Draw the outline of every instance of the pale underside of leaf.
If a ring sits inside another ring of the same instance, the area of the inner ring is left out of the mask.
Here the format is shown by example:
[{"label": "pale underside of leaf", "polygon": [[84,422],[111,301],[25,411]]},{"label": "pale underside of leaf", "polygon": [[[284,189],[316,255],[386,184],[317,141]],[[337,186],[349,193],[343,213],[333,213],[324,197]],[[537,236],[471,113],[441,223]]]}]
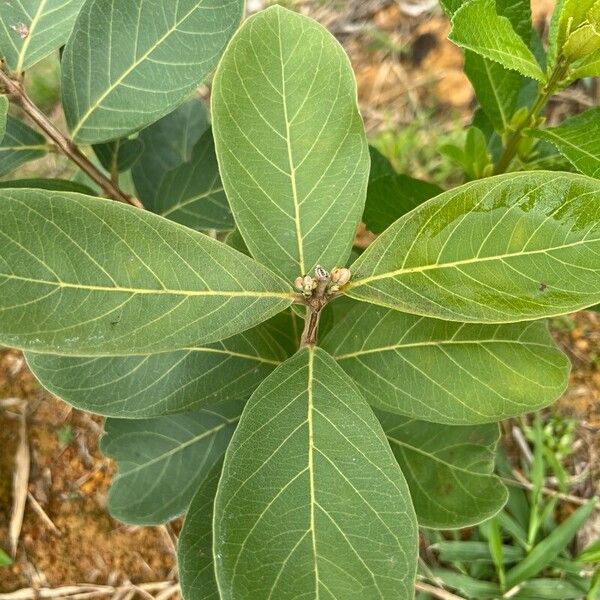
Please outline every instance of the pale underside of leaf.
[{"label": "pale underside of leaf", "polygon": [[[215,503],[214,540],[217,579],[222,599],[245,600],[308,598],[362,600],[394,598],[407,600],[413,597],[416,542],[416,529],[413,510],[405,482],[376,419],[358,393],[330,357],[321,349],[304,349],[281,366],[258,388],[248,403],[226,456],[224,469]],[[261,573],[248,578],[247,573]]]},{"label": "pale underside of leaf", "polygon": [[3,245],[0,256],[0,340],[3,344],[40,352],[86,356],[137,354],[186,349],[225,339],[270,318],[291,304],[293,295],[286,284],[259,264],[209,237],[151,214],[122,205],[76,194],[29,190],[2,190],[3,217],[0,230]]},{"label": "pale underside of leaf", "polygon": [[498,424],[471,426],[448,426],[414,420],[389,413],[376,411],[387,437],[408,483],[420,526],[446,529],[467,527],[490,518],[501,509],[507,499],[506,489],[493,473],[496,446],[499,436]]},{"label": "pale underside of leaf", "polygon": [[534,322],[523,324],[491,325],[466,324],[420,317],[377,306],[360,305],[353,308],[323,341],[323,346],[352,378],[370,404],[385,410],[428,421],[458,425],[492,422],[538,409],[552,403],[566,388],[570,363],[553,342],[544,323]]},{"label": "pale underside of leaf", "polygon": [[121,521],[137,524],[157,524],[171,520],[184,512],[198,488],[204,481],[214,465],[221,460],[241,414],[243,403],[236,401],[229,401],[196,412],[141,420],[119,419],[107,419],[101,445],[102,452],[116,461],[118,472],[112,483],[108,498],[108,506],[110,513]]},{"label": "pale underside of leaf", "polygon": [[344,290],[354,298],[411,313],[465,322],[499,323],[529,320],[562,314],[590,306],[600,301],[600,181],[579,175],[541,171],[500,176],[470,183],[443,194],[425,203],[393,224],[352,266],[353,280]]},{"label": "pale underside of leaf", "polygon": [[34,374],[45,388],[77,408],[107,416],[126,418],[145,418],[197,409],[223,400],[248,398],[261,381],[298,346],[285,340],[284,335],[292,333],[293,317],[289,311],[250,330],[203,348],[194,348],[176,352],[133,356],[103,357],[73,357],[27,352],[26,359]]},{"label": "pale underside of leaf", "polygon": [[124,136],[157,120],[175,108],[198,86],[214,66],[242,16],[244,0],[130,0],[126,3],[115,0],[91,0],[85,4],[79,15],[72,35],[65,49],[63,60],[63,101],[66,118],[74,138],[80,143],[97,143]]},{"label": "pale underside of leaf", "polygon": [[328,268],[345,263],[364,204],[369,165],[368,149],[357,104],[355,80],[348,59],[338,42],[323,28],[312,20],[277,7],[273,7],[249,19],[229,45],[215,76],[212,100],[216,147],[224,185],[239,228],[253,256],[289,280],[309,272],[319,262]]}]

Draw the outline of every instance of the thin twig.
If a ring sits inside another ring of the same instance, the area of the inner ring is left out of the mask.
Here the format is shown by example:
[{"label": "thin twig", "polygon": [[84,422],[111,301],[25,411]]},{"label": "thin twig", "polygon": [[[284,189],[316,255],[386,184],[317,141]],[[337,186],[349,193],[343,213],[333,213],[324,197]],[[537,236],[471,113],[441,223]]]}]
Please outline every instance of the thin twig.
[{"label": "thin twig", "polygon": [[27,437],[26,414],[25,404],[22,403],[19,426],[19,445],[15,457],[15,469],[13,483],[13,502],[10,522],[9,527],[9,539],[12,557],[15,558],[22,526],[27,496],[30,465],[30,457],[29,446]]},{"label": "thin twig", "polygon": [[27,492],[27,497],[33,510],[47,526],[52,532],[58,536],[62,536],[62,532],[58,528],[52,521],[35,498],[30,492]]},{"label": "thin twig", "polygon": [[107,177],[85,156],[73,141],[62,133],[30,99],[25,92],[21,82],[13,79],[0,68],[0,82],[12,101],[21,108],[34,123],[55,143],[58,150],[70,159],[96,183],[100,186],[106,195],[112,199],[131,204],[139,208],[143,208],[142,204],[138,199],[123,192],[111,179]]},{"label": "thin twig", "polygon": [[415,588],[419,591],[429,594],[441,600],[464,600],[464,598],[460,596],[455,595],[443,589],[421,582],[415,582]]},{"label": "thin twig", "polygon": [[[586,504],[590,499],[584,499],[573,495],[560,492],[551,489],[547,487],[542,487],[541,492],[545,495],[577,505],[581,506]],[[534,485],[527,480],[518,470],[513,469],[512,472],[516,479],[515,480],[504,477],[499,478],[506,484],[521,487],[530,490],[534,490]],[[596,498],[596,510],[600,510],[600,500]]]}]

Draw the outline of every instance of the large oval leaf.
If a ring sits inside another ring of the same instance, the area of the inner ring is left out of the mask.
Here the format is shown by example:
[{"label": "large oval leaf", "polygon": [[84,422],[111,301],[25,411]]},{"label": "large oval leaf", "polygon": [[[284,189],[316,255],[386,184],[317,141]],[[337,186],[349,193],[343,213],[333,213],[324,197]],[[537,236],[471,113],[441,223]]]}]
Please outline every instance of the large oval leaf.
[{"label": "large oval leaf", "polygon": [[457,425],[491,422],[532,411],[548,405],[560,395],[567,385],[569,361],[555,345],[543,321],[524,324],[490,325],[464,324],[420,317],[374,306],[357,306],[329,333],[322,345],[352,378],[370,403],[385,410],[424,420]]},{"label": "large oval leaf", "polygon": [[212,131],[208,129],[194,147],[191,160],[166,173],[151,205],[146,207],[160,215],[197,230],[233,230],[235,225],[223,187],[220,176],[215,152]]},{"label": "large oval leaf", "polygon": [[72,30],[75,19],[82,5],[85,0],[17,0],[2,2],[2,9],[0,13],[0,57],[3,57],[10,69],[19,73],[26,70],[64,44]]},{"label": "large oval leaf", "polygon": [[204,410],[178,415],[139,420],[123,419],[106,419],[105,434],[101,440],[102,452],[117,462],[118,472],[112,483],[108,498],[108,509],[115,518],[128,523],[141,524],[156,524],[168,521],[185,512],[192,498],[215,464],[220,462],[239,419],[243,406],[241,402],[229,401]]},{"label": "large oval leaf", "polygon": [[502,323],[559,315],[600,302],[600,181],[579,175],[539,171],[528,173],[503,175],[467,184],[432,199],[395,222],[352,266],[354,279],[345,289],[354,298],[408,312],[458,321]]},{"label": "large oval leaf", "polygon": [[198,346],[224,339],[266,320],[291,304],[294,297],[286,284],[260,264],[217,241],[155,215],[116,203],[72,193],[55,193],[39,190],[1,190],[0,195],[3,213],[0,225],[0,344],[36,351],[70,355],[124,355],[175,350]]},{"label": "large oval leaf", "polygon": [[229,399],[247,399],[263,379],[293,351],[284,336],[291,333],[291,313],[283,313],[252,329],[206,347],[137,356],[97,357],[77,357],[27,352],[26,357],[29,367],[44,387],[73,406],[91,412],[107,416],[127,418],[152,417],[196,409]]},{"label": "large oval leaf", "polygon": [[224,185],[239,228],[253,256],[288,280],[309,272],[318,262],[328,268],[345,264],[364,205],[369,163],[368,149],[357,105],[355,81],[350,64],[341,46],[325,29],[312,20],[279,7],[272,7],[249,19],[236,35],[225,53],[215,76],[212,105],[217,153]]},{"label": "large oval leaf", "polygon": [[[278,598],[332,598],[348,600],[412,599],[417,549],[417,529],[408,488],[377,420],[358,392],[331,358],[321,349],[303,349],[273,372],[249,400],[227,453],[215,503],[214,542],[217,580],[223,600],[262,600]],[[250,572],[261,576],[247,577]]]},{"label": "large oval leaf", "polygon": [[205,105],[198,98],[194,98],[181,105],[175,110],[139,133],[138,138],[144,145],[144,149],[139,159],[132,167],[132,175],[136,190],[145,207],[153,207],[157,201],[157,193],[166,174],[183,163],[191,160],[193,148],[208,127],[208,117]]},{"label": "large oval leaf", "polygon": [[155,121],[175,108],[199,85],[214,66],[241,19],[244,0],[129,0],[125,2],[110,0],[89,0],[81,10],[63,56],[62,82],[63,102],[67,122],[75,140],[81,143],[97,143],[122,137]]},{"label": "large oval leaf", "polygon": [[467,527],[486,520],[498,512],[506,503],[508,494],[505,487],[494,474],[495,450],[499,435],[499,428],[497,424],[473,426],[450,426],[414,420],[389,413],[376,412],[409,486],[419,525],[427,527],[446,529]]},{"label": "large oval leaf", "polygon": [[182,593],[185,600],[221,600],[215,578],[213,556],[213,514],[214,502],[222,469],[222,462],[218,462],[214,467],[202,484],[192,500],[179,537],[177,552],[177,558],[180,584]]}]

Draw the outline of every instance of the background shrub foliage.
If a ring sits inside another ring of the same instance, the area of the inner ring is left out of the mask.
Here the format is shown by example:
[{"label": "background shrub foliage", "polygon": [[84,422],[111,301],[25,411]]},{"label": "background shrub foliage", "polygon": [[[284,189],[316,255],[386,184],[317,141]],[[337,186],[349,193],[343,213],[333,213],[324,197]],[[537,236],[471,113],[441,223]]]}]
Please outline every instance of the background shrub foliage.
[{"label": "background shrub foliage", "polygon": [[[547,100],[578,78],[600,75],[600,3],[593,0],[558,1],[546,51],[532,28],[529,3],[498,0],[442,1],[452,20],[451,40],[465,49],[466,68],[481,107],[462,147],[444,149],[463,167],[469,182],[448,192],[396,172],[366,141],[349,60],[336,40],[314,20],[274,6],[242,22],[243,0],[61,0],[60,4],[32,0],[1,4],[0,175],[54,148],[68,156],[86,174],[79,181],[35,180],[3,182],[0,192],[0,344],[22,349],[39,382],[74,406],[107,416],[102,448],[120,464],[108,501],[112,514],[129,523],[156,524],[188,512],[179,545],[180,579],[185,598],[261,599],[412,599],[418,552],[417,528],[457,528],[480,523],[499,513],[508,493],[493,469],[499,421],[550,405],[565,389],[569,365],[540,320],[600,303],[600,113],[596,107],[553,128],[543,128]],[[23,72],[62,45],[62,104],[70,135],[60,132],[23,92]],[[531,545],[528,564],[503,574],[497,594],[537,574],[543,567]],[[527,170],[530,162],[553,146],[573,165],[573,172]],[[360,221],[381,235],[361,256],[351,248]],[[215,68],[211,112],[191,94]]]}]

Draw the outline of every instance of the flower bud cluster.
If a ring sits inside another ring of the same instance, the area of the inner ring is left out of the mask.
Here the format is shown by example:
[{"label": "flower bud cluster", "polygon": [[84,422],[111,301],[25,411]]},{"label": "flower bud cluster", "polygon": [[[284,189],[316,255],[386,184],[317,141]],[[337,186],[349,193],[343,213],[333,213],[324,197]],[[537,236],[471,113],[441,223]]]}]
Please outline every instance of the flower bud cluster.
[{"label": "flower bud cluster", "polygon": [[315,289],[319,286],[319,283],[326,282],[326,294],[330,295],[339,291],[340,287],[348,283],[351,278],[351,273],[349,269],[345,268],[335,267],[330,273],[318,264],[315,270],[315,278],[308,275],[296,278],[294,282],[294,286],[303,293],[306,298],[310,297]]}]

